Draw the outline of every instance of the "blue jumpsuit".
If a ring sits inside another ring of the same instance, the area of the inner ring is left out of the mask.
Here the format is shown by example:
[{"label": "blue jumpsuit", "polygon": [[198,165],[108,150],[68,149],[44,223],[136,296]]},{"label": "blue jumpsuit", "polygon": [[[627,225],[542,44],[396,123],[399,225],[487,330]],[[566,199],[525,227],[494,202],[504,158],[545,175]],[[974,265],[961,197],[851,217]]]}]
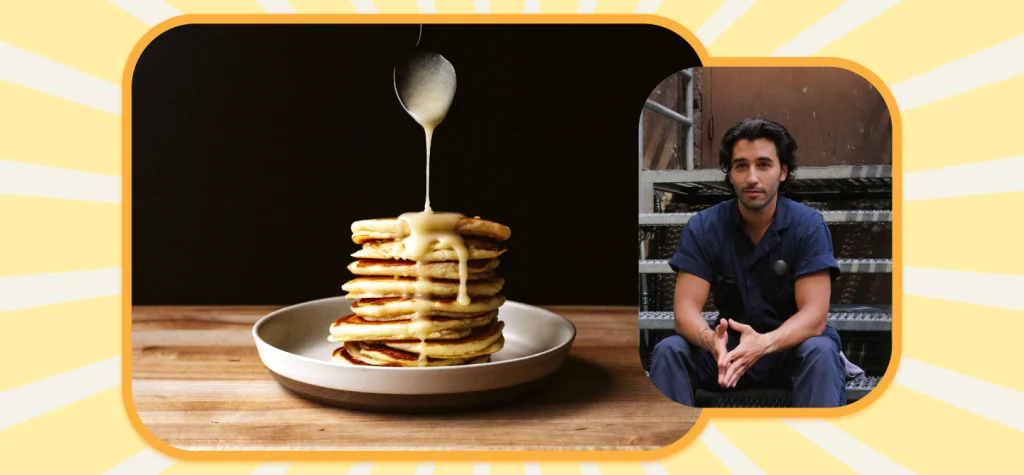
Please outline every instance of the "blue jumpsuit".
[{"label": "blue jumpsuit", "polygon": [[[761,334],[774,330],[797,311],[795,296],[795,280],[800,276],[828,269],[833,280],[839,276],[839,266],[834,256],[831,235],[821,214],[809,207],[788,199],[779,194],[774,220],[756,247],[743,225],[737,201],[732,199],[702,211],[688,221],[684,229],[676,252],[668,264],[677,272],[684,271],[708,281],[719,316],[749,325]],[[841,346],[840,337],[834,328],[828,326],[823,335],[810,338],[790,349],[762,356],[739,380],[735,389],[762,388],[792,389],[794,407],[837,407],[845,404],[845,368],[840,356]],[[724,391],[717,382],[717,364],[711,353],[691,344],[678,334],[658,342],[652,352],[650,379],[661,392],[676,402],[694,407],[695,390]],[[730,351],[739,344],[739,333],[730,329],[727,347]]]}]

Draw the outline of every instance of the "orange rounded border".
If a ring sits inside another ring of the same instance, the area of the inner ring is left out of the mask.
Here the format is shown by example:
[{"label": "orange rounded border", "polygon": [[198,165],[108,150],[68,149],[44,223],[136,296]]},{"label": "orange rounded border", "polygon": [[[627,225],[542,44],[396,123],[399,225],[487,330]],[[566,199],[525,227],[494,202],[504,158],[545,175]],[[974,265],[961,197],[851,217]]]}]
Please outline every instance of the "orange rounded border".
[{"label": "orange rounded border", "polygon": [[[842,58],[820,57],[797,58],[711,57],[696,35],[680,24],[665,17],[645,14],[597,14],[585,15],[563,14],[285,14],[189,14],[168,19],[147,31],[130,53],[122,79],[122,354],[131,356],[131,87],[134,70],[141,53],[159,35],[173,28],[189,24],[434,24],[646,24],[669,29],[685,39],[694,49],[704,67],[835,67],[856,73],[873,85],[882,96],[889,110],[893,128],[892,184],[894,197],[902,197],[902,120],[893,94],[879,77],[862,65]],[[385,458],[390,461],[467,461],[476,460],[503,461],[643,461],[663,459],[680,451],[697,437],[711,418],[824,418],[850,415],[872,404],[892,384],[902,353],[902,198],[893,200],[893,312],[892,328],[893,348],[887,369],[876,388],[863,398],[851,404],[838,408],[704,408],[695,423],[682,438],[662,448],[646,451],[393,451],[193,451],[177,448],[159,439],[143,424],[135,409],[131,388],[131,357],[122,357],[122,398],[128,418],[139,435],[152,447],[176,459],[196,461],[352,461]]]}]

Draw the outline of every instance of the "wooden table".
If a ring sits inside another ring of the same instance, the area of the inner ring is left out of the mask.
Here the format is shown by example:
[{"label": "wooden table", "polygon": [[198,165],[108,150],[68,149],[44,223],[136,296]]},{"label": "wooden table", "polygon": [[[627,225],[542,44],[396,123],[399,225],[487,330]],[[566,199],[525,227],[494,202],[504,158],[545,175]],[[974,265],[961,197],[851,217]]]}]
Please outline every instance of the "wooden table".
[{"label": "wooden table", "polygon": [[579,329],[570,357],[548,388],[511,405],[468,413],[436,415],[407,415],[364,413],[318,405],[288,392],[273,379],[259,358],[250,331],[256,319],[276,309],[271,307],[134,307],[132,329],[132,393],[141,421],[160,439],[178,448],[193,450],[654,450],[668,445],[685,435],[701,411],[671,402],[649,383],[639,360],[636,307],[547,307],[569,318]]}]

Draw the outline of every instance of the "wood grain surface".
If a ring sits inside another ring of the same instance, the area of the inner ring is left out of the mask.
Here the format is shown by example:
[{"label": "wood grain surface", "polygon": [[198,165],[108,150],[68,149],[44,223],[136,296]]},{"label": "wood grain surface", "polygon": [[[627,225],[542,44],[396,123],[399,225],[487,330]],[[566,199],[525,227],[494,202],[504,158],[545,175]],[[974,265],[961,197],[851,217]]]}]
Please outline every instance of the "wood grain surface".
[{"label": "wood grain surface", "polygon": [[132,321],[132,397],[141,420],[155,436],[177,448],[195,450],[654,450],[680,439],[691,427],[701,411],[674,403],[659,393],[649,382],[639,361],[636,307],[546,307],[570,319],[579,330],[569,358],[548,387],[513,404],[472,412],[437,415],[407,415],[368,413],[323,406],[295,395],[276,383],[259,358],[250,331],[257,319],[277,308],[269,307],[134,307]]}]

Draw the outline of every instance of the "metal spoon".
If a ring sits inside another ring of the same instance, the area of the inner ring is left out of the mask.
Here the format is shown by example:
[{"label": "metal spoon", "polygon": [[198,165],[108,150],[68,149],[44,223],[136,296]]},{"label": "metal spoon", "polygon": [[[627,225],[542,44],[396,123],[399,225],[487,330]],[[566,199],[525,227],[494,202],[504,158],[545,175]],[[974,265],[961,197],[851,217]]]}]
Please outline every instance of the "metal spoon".
[{"label": "metal spoon", "polygon": [[426,50],[418,49],[396,68],[393,75],[395,90],[401,105],[424,129],[426,141],[426,193],[424,211],[431,212],[430,199],[430,153],[433,131],[443,121],[453,101],[456,88],[456,76],[453,66],[441,55]]},{"label": "metal spoon", "polygon": [[401,105],[424,128],[433,129],[444,119],[453,101],[456,89],[456,74],[451,63],[441,55],[427,50],[417,49],[401,64],[394,69],[393,77],[395,90]]}]

